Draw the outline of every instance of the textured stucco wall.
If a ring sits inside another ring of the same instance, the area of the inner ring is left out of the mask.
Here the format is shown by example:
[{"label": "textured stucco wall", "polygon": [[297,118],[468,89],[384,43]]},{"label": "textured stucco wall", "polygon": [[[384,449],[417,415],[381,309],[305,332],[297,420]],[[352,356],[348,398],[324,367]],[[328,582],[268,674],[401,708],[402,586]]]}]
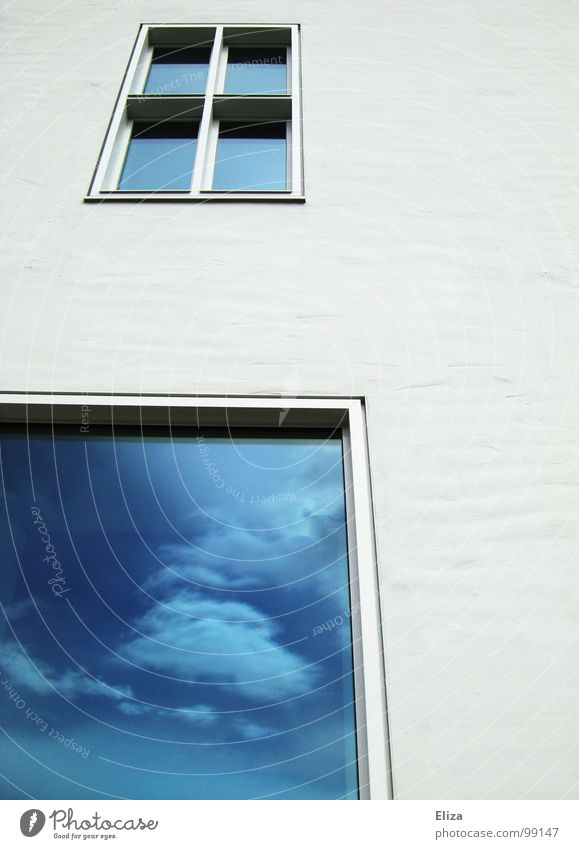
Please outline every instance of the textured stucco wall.
[{"label": "textured stucco wall", "polygon": [[[2,192],[1,383],[4,390],[343,395],[366,395],[385,621],[395,794],[400,798],[555,798],[576,795],[573,714],[579,695],[574,670],[579,463],[577,456],[579,317],[577,178],[579,171],[579,10],[570,0],[529,0],[524,6],[504,0],[440,0],[433,6],[391,0],[217,3],[188,0],[47,3],[21,0],[11,6],[2,55],[6,122],[1,132]],[[299,21],[303,26],[306,206],[82,204],[139,21]]]}]

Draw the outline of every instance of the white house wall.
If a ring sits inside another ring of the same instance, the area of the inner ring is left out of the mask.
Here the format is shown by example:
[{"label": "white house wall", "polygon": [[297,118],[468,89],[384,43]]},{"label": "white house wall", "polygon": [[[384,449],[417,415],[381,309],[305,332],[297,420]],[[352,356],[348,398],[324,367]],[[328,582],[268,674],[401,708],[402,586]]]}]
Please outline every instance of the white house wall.
[{"label": "white house wall", "polygon": [[[1,388],[6,391],[222,394],[363,395],[366,399],[385,635],[395,797],[400,798],[556,798],[573,796],[578,764],[573,762],[573,709],[579,702],[579,686],[572,678],[577,651],[575,576],[579,466],[577,455],[579,320],[577,176],[579,172],[579,13],[572,3],[440,0],[433,6],[391,0],[226,2],[123,0],[113,2],[21,0],[9,6],[2,51],[5,125],[0,132],[2,177]],[[134,39],[141,22],[300,22],[302,26],[306,205],[214,204],[83,204]]]}]

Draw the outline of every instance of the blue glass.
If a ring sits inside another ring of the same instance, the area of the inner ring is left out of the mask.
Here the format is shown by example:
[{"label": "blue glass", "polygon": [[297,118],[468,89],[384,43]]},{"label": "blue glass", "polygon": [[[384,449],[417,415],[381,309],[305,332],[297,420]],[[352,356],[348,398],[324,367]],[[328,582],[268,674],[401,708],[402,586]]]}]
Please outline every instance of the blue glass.
[{"label": "blue glass", "polygon": [[198,123],[174,122],[155,123],[135,122],[118,188],[128,190],[152,191],[156,190],[167,191],[190,188],[197,143]]},{"label": "blue glass", "polygon": [[151,65],[143,93],[151,94],[168,95],[205,94],[210,55],[210,48],[155,48]]},{"label": "blue glass", "polygon": [[287,188],[286,166],[287,158],[286,123],[229,125],[221,121],[213,180],[213,189],[225,191],[281,191]]},{"label": "blue glass", "polygon": [[0,798],[103,799],[358,798],[350,611],[341,441],[330,434],[276,436],[265,432],[143,431],[116,428],[114,435],[89,423],[84,435],[74,428],[0,430],[0,461],[5,499],[0,502],[0,659]]},{"label": "blue glass", "polygon": [[282,47],[277,48],[253,47],[255,48],[230,47],[228,53],[228,61],[226,73],[224,92],[235,94],[275,94],[282,95],[287,93],[287,49]]}]

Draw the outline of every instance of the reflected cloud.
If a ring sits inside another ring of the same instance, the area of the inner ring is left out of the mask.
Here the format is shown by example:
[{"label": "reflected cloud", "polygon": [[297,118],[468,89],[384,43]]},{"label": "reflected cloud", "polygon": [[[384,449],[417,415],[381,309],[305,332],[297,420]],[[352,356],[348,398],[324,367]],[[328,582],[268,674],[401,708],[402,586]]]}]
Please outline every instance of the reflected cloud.
[{"label": "reflected cloud", "polygon": [[155,606],[137,620],[136,625],[146,636],[135,638],[124,645],[118,652],[141,667],[162,671],[190,681],[202,681],[221,686],[227,684],[247,699],[266,703],[307,693],[316,683],[316,671],[296,652],[278,643],[279,626],[255,607],[244,602],[216,600],[194,592],[184,591],[167,600],[169,607]]},{"label": "reflected cloud", "polygon": [[118,705],[118,709],[123,713],[129,716],[155,715],[166,720],[181,719],[194,725],[204,726],[211,726],[218,722],[219,717],[210,706],[201,704],[188,708],[182,708],[169,710],[146,704],[134,701],[132,702],[122,702]]},{"label": "reflected cloud", "polygon": [[270,726],[250,721],[240,720],[237,725],[240,734],[245,740],[258,739],[271,736],[277,732]]},{"label": "reflected cloud", "polygon": [[31,599],[27,598],[20,601],[17,601],[11,604],[4,604],[2,607],[4,613],[8,621],[14,621],[34,614],[35,606]]},{"label": "reflected cloud", "polygon": [[120,685],[110,686],[105,683],[92,678],[82,671],[68,669],[63,672],[57,673],[46,664],[37,661],[33,664],[22,651],[13,645],[5,644],[0,646],[0,655],[2,659],[3,672],[9,677],[13,685],[23,687],[37,694],[47,695],[55,690],[67,699],[73,700],[80,696],[97,696],[117,700],[132,698],[134,694],[131,687]]},{"label": "reflected cloud", "polygon": [[[6,737],[0,740],[1,756],[10,780],[35,798],[101,798],[99,794],[133,798],[333,798],[356,793],[355,749],[346,534],[344,524],[344,486],[341,440],[315,436],[237,436],[232,439],[206,434],[203,453],[194,435],[181,435],[96,433],[80,438],[57,428],[30,434],[19,428],[1,439],[3,470],[11,514],[0,512],[1,540],[14,538],[4,557],[0,594],[25,653],[10,636],[0,634],[0,668],[33,711],[50,718],[58,712],[60,725],[95,754],[88,781],[84,764],[40,731],[26,711],[9,708],[6,719],[15,740],[35,759],[25,757]],[[39,565],[38,536],[28,522],[18,523],[34,497],[41,501],[71,582],[70,608],[47,594],[46,577]],[[313,639],[315,627],[341,616],[345,622]],[[47,776],[37,759],[59,771]],[[208,456],[218,473],[217,481],[205,462]]]},{"label": "reflected cloud", "polygon": [[298,583],[305,578],[319,582],[321,594],[336,590],[336,580],[330,569],[334,566],[343,570],[345,565],[345,532],[341,518],[328,514],[309,517],[302,522],[301,534],[293,528],[276,531],[272,540],[272,532],[245,531],[213,524],[193,542],[171,543],[158,548],[158,558],[164,567],[151,573],[143,583],[146,590],[172,590],[183,581],[206,588],[225,589],[231,591],[286,586]]}]

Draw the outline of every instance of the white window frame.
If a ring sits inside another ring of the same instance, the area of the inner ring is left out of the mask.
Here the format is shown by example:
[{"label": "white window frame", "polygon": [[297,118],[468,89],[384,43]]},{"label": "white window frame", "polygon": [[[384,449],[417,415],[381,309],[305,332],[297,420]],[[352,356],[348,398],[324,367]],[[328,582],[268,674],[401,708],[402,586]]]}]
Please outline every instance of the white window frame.
[{"label": "white window frame", "polygon": [[[238,23],[218,24],[141,24],[115,105],[85,201],[149,201],[249,201],[304,202],[302,132],[300,25],[279,23],[263,24]],[[187,113],[187,119],[199,121],[196,155],[189,189],[162,191],[135,191],[118,188],[135,118],[155,121],[154,109],[171,110],[174,115]],[[272,191],[217,191],[212,189],[212,182],[220,119],[237,121],[286,120],[287,158],[287,189]],[[286,39],[288,92],[284,95],[225,95],[223,91],[229,42],[233,38],[240,38],[239,44],[245,46],[244,38],[255,38],[257,45],[261,33],[270,35],[273,44],[277,30],[283,32],[279,40]],[[170,39],[171,30],[175,30],[176,44],[183,43],[190,30],[197,30],[200,41],[213,39],[205,95],[176,95],[143,94],[159,32]],[[143,117],[144,110],[150,110],[150,118]]]},{"label": "white window frame", "polygon": [[278,429],[281,437],[285,428],[335,428],[341,431],[343,446],[355,693],[358,776],[361,799],[393,799],[386,698],[383,638],[377,565],[375,546],[364,403],[362,398],[203,397],[123,395],[0,393],[0,421],[4,423],[37,423],[86,425],[86,409],[90,407],[90,424],[106,423],[147,425],[151,424],[204,426],[263,427]]}]

